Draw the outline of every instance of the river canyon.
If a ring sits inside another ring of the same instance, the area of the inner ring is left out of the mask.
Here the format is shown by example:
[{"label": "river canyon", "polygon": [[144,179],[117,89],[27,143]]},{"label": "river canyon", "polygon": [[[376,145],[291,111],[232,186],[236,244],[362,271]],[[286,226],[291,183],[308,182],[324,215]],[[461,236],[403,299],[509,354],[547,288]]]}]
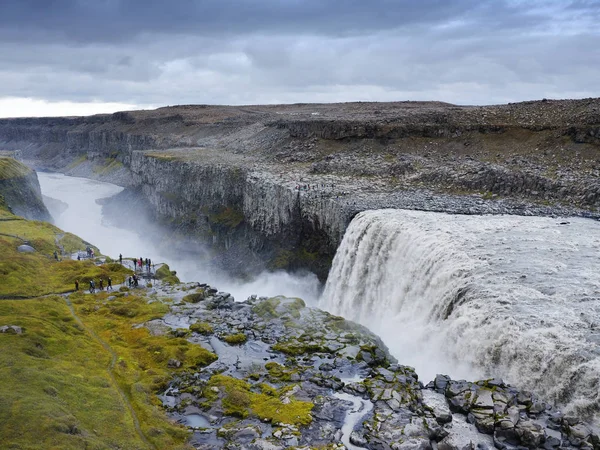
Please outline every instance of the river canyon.
[{"label": "river canyon", "polygon": [[600,407],[600,230],[597,209],[600,205],[599,166],[600,124],[595,113],[598,100],[534,102],[489,107],[462,107],[433,103],[318,105],[290,105],[266,107],[183,107],[82,118],[0,120],[0,149],[12,151],[33,167],[60,173],[38,173],[43,195],[56,200],[46,203],[58,226],[96,244],[107,256],[147,256],[170,265],[182,280],[209,283],[243,301],[252,295],[300,297],[312,305],[361,324],[378,334],[401,364],[413,366],[425,384],[442,372],[456,379],[502,378],[597,426]]}]

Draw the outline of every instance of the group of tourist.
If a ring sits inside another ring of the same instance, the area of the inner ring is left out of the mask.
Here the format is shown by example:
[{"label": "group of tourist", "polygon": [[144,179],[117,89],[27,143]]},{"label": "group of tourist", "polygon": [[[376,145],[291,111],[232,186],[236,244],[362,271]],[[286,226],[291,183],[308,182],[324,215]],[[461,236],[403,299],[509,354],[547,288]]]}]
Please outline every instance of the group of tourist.
[{"label": "group of tourist", "polygon": [[138,287],[139,285],[139,279],[136,274],[132,274],[134,275],[128,277],[128,283],[129,287]]},{"label": "group of tourist", "polygon": [[[89,282],[89,289],[90,293],[95,293],[97,289],[98,290],[103,291],[104,289],[104,280],[101,278],[99,278],[98,285],[97,287],[96,284],[95,280],[91,279]],[[111,277],[107,277],[107,284],[106,289],[107,291],[111,291],[113,290],[112,281]],[[79,281],[75,279],[75,291],[79,291]]]},{"label": "group of tourist", "polygon": [[141,271],[145,269],[145,270],[150,271],[151,269],[151,260],[148,258],[143,258],[141,257],[138,259],[133,258],[134,270],[139,270]]},{"label": "group of tourist", "polygon": [[[132,259],[133,263],[134,271],[138,270],[141,271],[146,270],[150,273],[152,266],[151,259],[141,257],[138,259],[134,258]],[[99,278],[98,283],[93,279],[89,281],[89,289],[90,293],[94,293],[97,291],[104,291],[104,279]],[[139,277],[134,273],[133,275],[128,277],[126,281],[129,287],[139,287]],[[106,282],[106,291],[113,291],[112,281],[111,277],[107,277]],[[87,247],[86,251],[88,257],[92,258],[94,254],[93,248]],[[80,287],[79,280],[75,280],[75,290],[78,291]],[[122,254],[119,254],[119,263],[123,265],[123,258]],[[78,261],[82,256],[78,254]],[[55,253],[55,259],[57,256],[56,251]]]}]

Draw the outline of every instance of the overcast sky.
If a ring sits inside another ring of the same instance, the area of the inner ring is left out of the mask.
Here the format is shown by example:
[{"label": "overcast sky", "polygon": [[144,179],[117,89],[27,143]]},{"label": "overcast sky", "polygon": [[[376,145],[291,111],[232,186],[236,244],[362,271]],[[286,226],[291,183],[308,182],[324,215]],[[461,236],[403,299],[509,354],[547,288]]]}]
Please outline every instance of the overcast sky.
[{"label": "overcast sky", "polygon": [[600,0],[169,0],[0,0],[0,116],[76,115],[179,104],[243,104],[353,101],[438,100],[462,104],[486,104],[544,98],[600,97]]}]

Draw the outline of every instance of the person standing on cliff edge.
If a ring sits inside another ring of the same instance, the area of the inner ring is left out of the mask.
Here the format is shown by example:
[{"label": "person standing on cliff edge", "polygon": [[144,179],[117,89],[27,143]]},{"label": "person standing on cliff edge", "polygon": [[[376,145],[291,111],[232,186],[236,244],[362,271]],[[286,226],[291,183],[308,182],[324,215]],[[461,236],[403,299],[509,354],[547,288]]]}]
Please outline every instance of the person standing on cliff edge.
[{"label": "person standing on cliff edge", "polygon": [[119,262],[122,266],[122,254],[119,254]]}]

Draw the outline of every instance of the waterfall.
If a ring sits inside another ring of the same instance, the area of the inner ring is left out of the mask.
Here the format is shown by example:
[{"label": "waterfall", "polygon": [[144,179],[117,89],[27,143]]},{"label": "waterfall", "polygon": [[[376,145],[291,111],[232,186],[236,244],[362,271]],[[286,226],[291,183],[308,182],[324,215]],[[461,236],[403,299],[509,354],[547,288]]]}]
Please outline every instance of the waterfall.
[{"label": "waterfall", "polygon": [[564,219],[511,216],[466,216],[403,210],[380,210],[360,213],[352,221],[336,254],[320,304],[322,308],[365,325],[380,335],[401,363],[415,366],[425,382],[437,373],[447,373],[454,377],[477,378],[499,376],[520,387],[530,389],[582,416],[591,417],[600,409],[599,387],[600,375],[600,224],[591,220],[574,218]]}]

